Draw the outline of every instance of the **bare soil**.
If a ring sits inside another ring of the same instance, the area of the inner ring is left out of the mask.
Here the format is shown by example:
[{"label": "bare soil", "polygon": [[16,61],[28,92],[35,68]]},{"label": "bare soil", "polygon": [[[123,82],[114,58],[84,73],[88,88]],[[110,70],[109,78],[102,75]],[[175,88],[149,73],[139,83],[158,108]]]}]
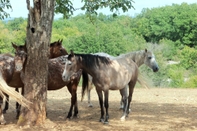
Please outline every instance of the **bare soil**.
[{"label": "bare soil", "polygon": [[42,131],[74,131],[83,130],[90,131],[94,130],[103,131],[107,130],[142,131],[148,131],[152,130],[157,131],[197,131],[197,89],[182,89],[160,88],[149,88],[151,89],[135,88],[133,96],[133,100],[131,106],[131,111],[128,118],[124,121],[120,121],[120,118],[123,112],[119,108],[119,104],[120,98],[119,91],[110,91],[109,106],[109,116],[110,114],[109,124],[106,125],[98,121],[100,117],[100,109],[97,95],[95,89],[92,90],[92,100],[93,106],[92,108],[88,107],[87,101],[86,97],[83,102],[80,101],[81,97],[81,87],[78,88],[78,94],[79,116],[78,118],[74,118],[70,120],[65,120],[65,116],[67,115],[69,109],[70,103],[70,95],[66,87],[62,89],[55,91],[48,91],[48,101],[47,106],[48,118],[44,127],[30,127],[32,128],[24,127],[20,127],[16,125],[17,120],[15,118],[16,115],[15,110],[15,103],[12,99],[10,108],[5,116],[7,123],[6,125],[0,125],[0,131],[33,131],[37,130]]}]

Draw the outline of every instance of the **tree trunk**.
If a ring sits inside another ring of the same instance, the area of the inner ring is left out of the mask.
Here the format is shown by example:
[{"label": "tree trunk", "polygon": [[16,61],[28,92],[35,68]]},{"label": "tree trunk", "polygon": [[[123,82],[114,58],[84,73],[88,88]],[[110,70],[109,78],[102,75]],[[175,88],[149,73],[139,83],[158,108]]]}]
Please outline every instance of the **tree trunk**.
[{"label": "tree trunk", "polygon": [[27,2],[27,7],[29,11],[27,29],[26,45],[27,49],[27,58],[25,68],[24,78],[25,97],[33,103],[30,109],[23,107],[18,121],[18,125],[42,125],[44,122],[46,118],[46,104],[47,100],[48,68],[49,45],[51,36],[52,29],[52,25],[54,14],[54,10],[55,0],[33,0],[34,2],[33,7],[34,8],[30,7],[30,1],[26,0]]}]

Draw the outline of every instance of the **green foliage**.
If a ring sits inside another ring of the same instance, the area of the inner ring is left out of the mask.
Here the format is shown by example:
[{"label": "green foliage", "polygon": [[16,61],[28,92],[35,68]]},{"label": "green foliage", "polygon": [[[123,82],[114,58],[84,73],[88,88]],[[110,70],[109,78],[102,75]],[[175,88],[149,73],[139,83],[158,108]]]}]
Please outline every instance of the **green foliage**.
[{"label": "green foliage", "polygon": [[185,88],[196,88],[197,86],[197,75],[193,75],[195,76],[191,76],[188,80],[183,83],[182,87]]},{"label": "green foliage", "polygon": [[166,60],[178,60],[179,61],[177,57],[177,54],[179,50],[179,48],[180,47],[176,46],[175,42],[171,41],[172,40],[163,39],[159,41],[160,48],[162,49],[162,54],[163,58],[166,58]]},{"label": "green foliage", "polygon": [[127,52],[137,49],[144,49],[145,43],[145,42],[142,37],[138,36],[139,35],[134,34],[130,28],[131,22],[131,18],[127,16],[121,16],[119,19],[118,17],[114,18],[113,16],[108,16],[101,14],[99,14],[97,19],[94,24],[94,26],[89,20],[89,19],[84,16],[78,16],[72,19],[71,17],[70,22],[75,23],[78,29],[82,34],[77,36],[77,37],[69,39],[69,44],[65,47],[67,47],[76,51],[74,52],[83,53],[88,53],[105,52],[115,56]]},{"label": "green foliage", "polygon": [[10,0],[0,0],[0,20],[5,19],[3,18],[8,18],[10,15],[5,11],[5,7],[7,9],[12,9],[12,7],[10,3]]},{"label": "green foliage", "polygon": [[[63,38],[63,45],[68,51],[72,49],[77,53],[88,53],[105,52],[114,56],[132,51],[148,49],[153,51],[160,69],[159,72],[155,73],[149,68],[144,65],[140,68],[141,77],[142,75],[145,79],[149,86],[164,87],[172,87],[179,88],[177,87],[195,88],[197,87],[196,76],[197,70],[196,63],[197,59],[196,42],[196,30],[194,25],[196,25],[196,12],[193,11],[196,4],[188,5],[184,3],[180,5],[174,4],[171,6],[149,9],[144,9],[141,14],[140,14],[134,18],[127,16],[119,16],[113,17],[113,15],[107,15],[100,13],[96,15],[90,15],[94,16],[94,22],[86,15],[79,15],[66,20],[62,19],[54,20],[53,25],[51,41],[55,41]],[[17,18],[6,23],[0,22],[0,53],[12,52],[11,41],[19,45],[25,43],[27,20],[22,18]],[[179,62],[179,64],[171,65],[167,64],[169,60]],[[193,14],[193,19],[189,14]],[[184,12],[191,12],[187,14]],[[148,44],[147,41],[151,41]]]},{"label": "green foliage", "polygon": [[[92,1],[88,0],[83,0],[81,1],[86,3],[84,5],[81,9],[86,11],[86,14],[97,14],[96,10],[104,8],[109,7],[110,11],[112,12],[114,12],[114,15],[113,13],[114,16],[118,15],[116,13],[119,9],[122,9],[123,13],[124,12],[128,11],[128,9],[134,8],[132,4],[135,1],[131,0],[126,0],[122,1],[118,0],[109,0],[105,1],[91,0]],[[115,12],[114,11],[114,10],[116,11],[116,12]]]},{"label": "green foliage", "polygon": [[180,62],[181,66],[185,68],[185,69],[196,68],[197,68],[197,50],[193,48],[191,48],[187,46],[185,46],[181,52],[181,61]]},{"label": "green foliage", "polygon": [[169,73],[167,73],[169,77],[170,81],[171,79],[170,83],[170,87],[176,87],[177,88],[182,86],[184,82],[184,71],[185,69],[180,67],[176,65],[171,65],[169,69],[166,71]]},{"label": "green foliage", "polygon": [[197,4],[192,4],[188,5],[187,3],[182,3],[181,5],[173,4],[172,6],[168,6],[150,9],[145,9],[138,15],[134,21],[133,28],[133,29],[137,34],[142,35],[147,42],[150,42],[157,43],[162,39],[167,39],[171,40],[180,46],[182,44],[187,45],[191,47],[193,47],[197,45],[197,29],[195,28],[197,25]]},{"label": "green foliage", "polygon": [[27,23],[27,20],[21,17],[17,18],[12,19],[14,20],[9,20],[6,25],[6,26],[9,30],[16,31],[21,30],[21,26],[24,22]]},{"label": "green foliage", "polygon": [[55,13],[59,13],[63,14],[64,19],[65,18],[69,18],[72,14],[73,15],[74,10],[75,10],[71,1],[69,0],[56,0],[55,9]]},{"label": "green foliage", "polygon": [[8,44],[9,42],[9,30],[5,28],[5,26],[3,22],[1,20],[0,22],[0,28],[1,32],[0,33],[0,53],[4,53],[12,51],[11,50],[10,46],[11,47],[10,45],[12,44]]}]

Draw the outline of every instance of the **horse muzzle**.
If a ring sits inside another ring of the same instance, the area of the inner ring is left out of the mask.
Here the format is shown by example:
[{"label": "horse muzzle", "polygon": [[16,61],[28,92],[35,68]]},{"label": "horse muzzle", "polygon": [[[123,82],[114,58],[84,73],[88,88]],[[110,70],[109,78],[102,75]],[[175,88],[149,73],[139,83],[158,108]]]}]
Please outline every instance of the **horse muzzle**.
[{"label": "horse muzzle", "polygon": [[15,71],[17,72],[21,72],[23,68],[23,67],[22,63],[19,63],[15,65]]},{"label": "horse muzzle", "polygon": [[158,66],[154,66],[156,67],[153,67],[153,72],[158,72],[159,71],[159,67]]}]

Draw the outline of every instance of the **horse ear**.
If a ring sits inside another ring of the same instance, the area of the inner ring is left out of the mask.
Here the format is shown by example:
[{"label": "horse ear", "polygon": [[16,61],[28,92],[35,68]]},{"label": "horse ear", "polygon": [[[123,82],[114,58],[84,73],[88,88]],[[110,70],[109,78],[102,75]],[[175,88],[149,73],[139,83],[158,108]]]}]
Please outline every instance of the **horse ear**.
[{"label": "horse ear", "polygon": [[24,45],[26,47],[27,44],[26,43],[27,43],[26,40]]},{"label": "horse ear", "polygon": [[11,41],[13,48],[15,48],[16,50],[17,46],[12,42]]},{"label": "horse ear", "polygon": [[63,39],[59,42],[62,44]]},{"label": "horse ear", "polygon": [[69,51],[72,53],[70,53],[73,57],[74,55],[74,54],[73,50]]},{"label": "horse ear", "polygon": [[27,53],[27,41],[25,41],[24,48],[25,46],[25,50]]}]

